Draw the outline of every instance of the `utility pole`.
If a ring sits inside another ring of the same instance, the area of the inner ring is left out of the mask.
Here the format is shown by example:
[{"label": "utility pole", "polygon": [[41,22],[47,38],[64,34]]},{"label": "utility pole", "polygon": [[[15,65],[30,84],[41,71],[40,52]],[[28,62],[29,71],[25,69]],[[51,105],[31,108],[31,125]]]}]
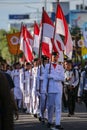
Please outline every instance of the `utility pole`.
[{"label": "utility pole", "polygon": [[83,10],[85,10],[85,0],[82,0]]},{"label": "utility pole", "polygon": [[46,11],[47,9],[47,0],[44,0],[44,7]]}]

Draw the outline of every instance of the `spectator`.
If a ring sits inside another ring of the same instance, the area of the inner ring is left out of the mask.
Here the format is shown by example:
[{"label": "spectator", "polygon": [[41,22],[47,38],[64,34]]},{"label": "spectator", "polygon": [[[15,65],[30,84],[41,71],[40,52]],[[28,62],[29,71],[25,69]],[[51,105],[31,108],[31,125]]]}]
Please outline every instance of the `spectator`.
[{"label": "spectator", "polygon": [[13,115],[15,114],[16,119],[18,119],[18,111],[15,103],[14,98],[10,90],[10,86],[8,81],[6,77],[3,72],[0,72],[0,130],[14,130]]},{"label": "spectator", "polygon": [[81,102],[81,98],[83,100],[86,106],[86,110],[87,108],[87,66],[83,72],[82,70],[81,76],[80,83],[78,91],[78,102]]},{"label": "spectator", "polygon": [[64,92],[67,103],[69,113],[68,114],[69,118],[70,117],[73,115],[74,115],[75,106],[76,96],[75,98],[76,93],[75,95],[76,90],[75,92],[76,87],[78,84],[79,80],[79,76],[77,70],[73,70],[72,61],[71,60],[67,60],[67,62],[65,63],[67,63],[66,67],[65,76],[64,87],[65,91]]}]

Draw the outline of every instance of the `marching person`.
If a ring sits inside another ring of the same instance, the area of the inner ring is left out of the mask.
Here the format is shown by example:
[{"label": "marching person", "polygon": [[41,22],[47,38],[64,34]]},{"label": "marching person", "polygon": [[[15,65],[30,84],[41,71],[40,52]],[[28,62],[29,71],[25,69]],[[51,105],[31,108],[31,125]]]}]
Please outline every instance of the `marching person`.
[{"label": "marching person", "polygon": [[42,63],[38,70],[37,83],[37,87],[36,85],[37,89],[36,87],[37,93],[37,94],[39,97],[40,103],[39,101],[40,105],[39,103],[40,107],[40,115],[39,120],[43,122],[45,122],[45,118],[47,118],[47,113],[46,112],[47,110],[45,105],[46,95],[46,88],[43,88],[47,86],[44,85],[45,81],[44,79],[46,78],[44,78],[45,74],[45,66],[48,62],[48,58],[46,56],[42,55]]},{"label": "marching person", "polygon": [[18,61],[16,64],[15,62],[15,69],[12,71],[11,75],[15,86],[14,89],[14,96],[18,106],[18,109],[21,110],[22,102],[22,93],[20,83],[20,65]]},{"label": "marching person", "polygon": [[62,90],[63,88],[62,81],[64,81],[64,69],[62,64],[58,64],[58,54],[57,52],[53,52],[52,55],[52,59],[51,63],[46,65],[46,76],[45,78],[47,79],[47,83],[46,87],[47,86],[46,90],[47,90],[48,110],[48,126],[49,128],[52,127],[53,121],[53,115],[55,111],[55,128],[58,129],[63,129],[63,128],[60,123],[61,119],[61,113],[62,97]]},{"label": "marching person", "polygon": [[22,81],[24,85],[24,90],[23,88],[24,94],[23,96],[25,97],[23,99],[25,100],[23,101],[25,105],[26,110],[27,108],[26,113],[28,113],[29,115],[30,111],[30,73],[31,65],[28,61],[25,66],[25,68],[26,66],[25,71],[22,75]]},{"label": "marching person", "polygon": [[38,104],[39,106],[38,102],[39,103],[37,94],[36,93],[37,77],[38,63],[37,65],[38,61],[38,58],[35,58],[33,62],[32,74],[33,80],[32,78],[33,82],[32,80],[33,83],[32,88],[32,101],[33,111],[34,117],[37,117],[38,111]]}]

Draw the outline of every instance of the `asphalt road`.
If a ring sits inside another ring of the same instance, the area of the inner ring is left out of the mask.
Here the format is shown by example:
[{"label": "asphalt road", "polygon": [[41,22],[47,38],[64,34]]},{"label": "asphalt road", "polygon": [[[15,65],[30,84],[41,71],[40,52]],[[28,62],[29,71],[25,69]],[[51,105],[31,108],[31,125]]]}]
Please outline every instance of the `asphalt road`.
[{"label": "asphalt road", "polygon": [[[61,123],[64,128],[64,130],[87,130],[87,113],[74,113],[76,114],[72,117],[67,117],[67,113],[62,113],[62,116]],[[40,122],[39,122],[37,118],[33,117],[30,115],[24,114],[20,114],[19,116],[19,120],[15,122],[15,130],[48,130],[47,125],[47,123],[43,124]]]},{"label": "asphalt road", "polygon": [[[87,114],[86,110],[84,106],[84,104],[82,104],[81,106],[80,104],[80,108],[78,104],[76,107],[75,114],[73,117],[68,117],[67,114],[69,113],[65,112],[62,112],[62,114],[61,123],[64,128],[64,130],[87,130]],[[44,124],[43,124],[40,122],[39,122],[38,118],[36,118],[31,115],[21,113],[19,116],[19,120],[17,121],[15,121],[15,130],[49,130],[47,127],[47,122]]]}]

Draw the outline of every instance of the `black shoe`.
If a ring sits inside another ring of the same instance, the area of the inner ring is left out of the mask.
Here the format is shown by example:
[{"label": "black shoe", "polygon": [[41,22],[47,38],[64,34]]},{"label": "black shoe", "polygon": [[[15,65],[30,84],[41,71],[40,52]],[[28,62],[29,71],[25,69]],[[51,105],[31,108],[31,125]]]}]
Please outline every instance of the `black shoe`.
[{"label": "black shoe", "polygon": [[43,118],[39,117],[39,121],[41,121],[41,119]]},{"label": "black shoe", "polygon": [[23,108],[22,112],[23,110],[24,114],[27,110],[27,108]]},{"label": "black shoe", "polygon": [[48,122],[47,127],[50,128],[54,125]]},{"label": "black shoe", "polygon": [[46,118],[44,118],[46,123],[47,121],[48,123],[48,119]]},{"label": "black shoe", "polygon": [[72,117],[74,114],[75,113],[71,113]]},{"label": "black shoe", "polygon": [[68,113],[68,117],[71,117],[73,115],[69,114]]},{"label": "black shoe", "polygon": [[65,129],[60,125],[56,125],[55,128],[61,130]]},{"label": "black shoe", "polygon": [[46,123],[45,122],[44,118],[41,119],[42,124]]},{"label": "black shoe", "polygon": [[34,117],[37,118],[37,114],[34,114]]}]

